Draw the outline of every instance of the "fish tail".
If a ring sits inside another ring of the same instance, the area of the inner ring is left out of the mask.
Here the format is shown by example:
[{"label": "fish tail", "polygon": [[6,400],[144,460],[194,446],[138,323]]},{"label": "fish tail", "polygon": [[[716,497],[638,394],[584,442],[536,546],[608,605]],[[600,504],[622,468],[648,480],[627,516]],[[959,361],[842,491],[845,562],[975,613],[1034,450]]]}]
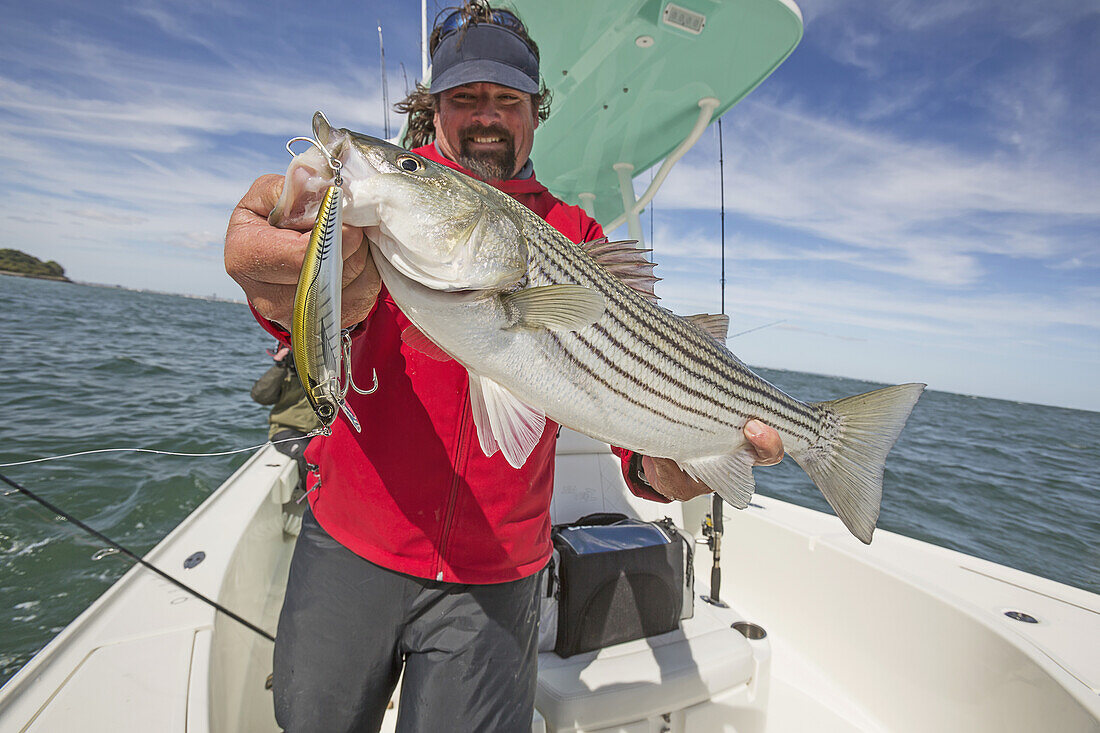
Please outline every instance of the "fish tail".
[{"label": "fish tail", "polygon": [[864,543],[869,544],[879,515],[886,456],[894,445],[925,385],[911,382],[837,400],[822,402],[813,405],[826,413],[822,439],[805,450],[791,455],[811,478],[849,530]]}]

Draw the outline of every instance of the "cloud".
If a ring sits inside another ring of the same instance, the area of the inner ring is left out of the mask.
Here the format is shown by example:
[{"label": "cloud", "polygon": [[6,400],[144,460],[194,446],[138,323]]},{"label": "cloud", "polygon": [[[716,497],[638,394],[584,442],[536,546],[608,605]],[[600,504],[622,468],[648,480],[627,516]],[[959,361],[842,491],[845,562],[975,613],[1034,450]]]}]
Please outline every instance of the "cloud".
[{"label": "cloud", "polygon": [[[747,101],[727,115],[726,173],[727,213],[790,233],[794,239],[830,243],[833,258],[845,259],[853,266],[943,285],[964,286],[980,282],[984,275],[983,255],[1026,259],[1071,258],[1090,246],[1090,240],[1058,231],[1100,220],[1100,200],[1093,195],[1096,175],[1087,157],[1075,164],[1064,160],[1036,161],[1027,156],[991,156],[943,143],[909,139],[856,122],[838,120],[769,103]],[[717,197],[705,195],[718,189],[714,146],[707,138],[673,170],[655,205],[665,209],[717,209]],[[777,249],[777,258],[789,254],[778,236],[766,244]],[[814,257],[803,249],[798,256]]]},{"label": "cloud", "polygon": [[[227,16],[242,16],[244,8],[228,3],[212,3],[209,10],[214,11],[204,16],[201,4],[181,3],[153,3],[144,0],[127,9],[132,13],[151,22],[164,34],[173,38],[201,48],[223,61],[232,62],[232,56],[228,55],[220,44],[212,40],[208,29],[209,15],[215,15],[223,19]],[[197,23],[183,15],[199,16]]]},{"label": "cloud", "polygon": [[221,252],[224,236],[220,234],[216,235],[207,231],[200,232],[188,232],[168,238],[167,243],[171,246],[189,250],[200,250]]},{"label": "cloud", "polygon": [[67,211],[70,215],[76,218],[96,222],[107,222],[120,225],[138,225],[148,222],[148,217],[121,214],[116,211],[112,211],[104,209],[83,208]]},{"label": "cloud", "polygon": [[[62,262],[77,280],[136,285],[168,257],[219,253],[230,210],[258,174],[283,170],[290,159],[282,145],[289,137],[308,133],[312,113],[320,107],[337,123],[372,133],[382,126],[380,90],[363,82],[371,64],[350,56],[334,64],[310,56],[308,46],[290,45],[284,66],[273,70],[266,61],[284,39],[275,34],[267,45],[221,44],[217,34],[243,19],[213,4],[141,4],[118,16],[31,22],[16,13],[0,36],[0,86],[0,185],[8,212],[0,246],[15,246]],[[210,268],[206,283],[171,277],[160,289],[240,295],[219,266]],[[115,26],[125,35],[142,29],[135,43],[108,39]],[[217,33],[210,26],[210,17],[218,18]],[[192,277],[198,268],[181,269]],[[218,45],[225,53],[209,52]]]},{"label": "cloud", "polygon": [[[1035,296],[1024,300],[1006,293],[939,295],[934,297],[921,288],[899,289],[871,282],[858,282],[850,278],[791,274],[778,267],[729,273],[726,292],[727,311],[739,325],[734,330],[758,324],[745,322],[745,318],[763,320],[788,319],[790,327],[829,323],[838,328],[877,331],[883,333],[947,337],[958,340],[1033,337],[1043,338],[1068,328],[1100,329],[1100,313],[1095,306],[1097,293],[1090,288],[1075,289],[1059,295]],[[716,311],[719,289],[716,273],[697,270],[692,274],[681,273],[678,277],[657,284],[662,304],[680,313]]]},{"label": "cloud", "polygon": [[[805,364],[841,373],[844,359],[900,359],[899,354],[963,352],[965,369],[947,363],[940,372],[980,370],[975,354],[987,355],[987,372],[1028,351],[1091,363],[1100,360],[1100,250],[1095,245],[1099,225],[1096,54],[1070,34],[1095,27],[1095,2],[1005,5],[987,0],[890,0],[876,5],[850,0],[803,0],[807,34],[793,57],[749,98],[726,114],[727,304],[734,332],[782,320],[781,324],[745,336],[739,343],[791,345],[772,362],[799,368],[808,342],[828,350]],[[386,6],[348,7],[342,25],[371,34],[332,28],[332,16],[281,6],[241,5],[224,0],[140,0],[120,9],[91,3],[15,5],[0,30],[0,186],[7,213],[0,243],[59,261],[76,279],[240,297],[218,261],[230,209],[258,174],[286,168],[285,139],[308,133],[312,112],[320,107],[337,124],[377,135],[382,125],[373,14],[409,14]],[[655,203],[658,293],[678,313],[713,311],[719,308],[718,185],[714,131],[676,167]],[[416,70],[416,24],[407,20],[386,29],[391,73],[402,59]]]}]

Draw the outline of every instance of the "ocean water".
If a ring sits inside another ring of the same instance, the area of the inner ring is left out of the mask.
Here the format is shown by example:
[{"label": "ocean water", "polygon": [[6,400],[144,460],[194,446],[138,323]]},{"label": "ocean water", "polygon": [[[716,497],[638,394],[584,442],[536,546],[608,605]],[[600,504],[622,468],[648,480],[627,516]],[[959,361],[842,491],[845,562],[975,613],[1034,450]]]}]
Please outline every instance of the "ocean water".
[{"label": "ocean water", "polygon": [[[185,452],[212,452],[258,445],[265,440],[267,409],[249,400],[251,383],[272,363],[264,350],[274,342],[256,325],[245,305],[115,289],[0,276],[0,457],[0,464],[105,447],[138,447]],[[1100,593],[1100,413],[926,391],[888,461],[879,527]],[[102,544],[18,493],[4,496],[0,485],[0,682],[5,681],[131,566],[117,556],[91,560]],[[146,553],[244,461],[251,451],[231,456],[187,458],[135,453],[109,453],[0,469],[7,476],[139,553]],[[832,399],[883,386],[874,383],[762,368],[760,374],[802,400]],[[778,466],[756,472],[759,492],[819,510],[831,510],[793,460]]]}]

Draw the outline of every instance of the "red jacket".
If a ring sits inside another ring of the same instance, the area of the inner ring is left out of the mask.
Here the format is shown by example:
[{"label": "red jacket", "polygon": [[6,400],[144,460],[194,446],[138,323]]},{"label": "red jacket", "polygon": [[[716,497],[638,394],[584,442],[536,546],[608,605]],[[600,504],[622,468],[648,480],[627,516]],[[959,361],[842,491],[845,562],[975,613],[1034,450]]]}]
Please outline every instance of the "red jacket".
[{"label": "red jacket", "polygon": [[[319,467],[320,487],[311,473],[309,503],[317,520],[333,538],[358,555],[387,568],[420,577],[459,583],[494,583],[522,578],[541,570],[551,554],[549,507],[553,482],[554,455],[558,425],[548,420],[542,437],[523,467],[514,470],[499,451],[489,458],[481,450],[471,415],[467,371],[455,361],[440,362],[406,345],[399,336],[410,323],[384,288],[367,321],[353,334],[352,363],[356,385],[370,385],[372,368],[376,371],[380,388],[367,397],[350,391],[346,399],[363,426],[358,435],[341,416],[333,425],[332,436],[315,438],[306,451],[306,459]],[[564,204],[532,177],[497,184],[576,243],[603,237],[600,225],[575,206]],[[433,144],[413,152],[465,173],[469,172],[439,155]],[[285,332],[260,317],[266,329],[285,340]]]}]

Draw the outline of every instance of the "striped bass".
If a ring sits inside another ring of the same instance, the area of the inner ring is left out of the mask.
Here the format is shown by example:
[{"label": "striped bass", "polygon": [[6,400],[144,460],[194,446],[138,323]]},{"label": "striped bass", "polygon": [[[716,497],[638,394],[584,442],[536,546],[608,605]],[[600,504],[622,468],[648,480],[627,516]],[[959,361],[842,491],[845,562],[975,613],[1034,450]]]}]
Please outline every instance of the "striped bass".
[{"label": "striped bass", "polygon": [[[792,398],[754,373],[701,325],[660,308],[650,294],[623,281],[645,282],[643,257],[630,255],[624,242],[577,246],[513,198],[490,186],[383,141],[343,129],[334,130],[319,112],[314,117],[314,137],[341,165],[345,183],[345,223],[365,227],[375,265],[392,297],[416,328],[402,338],[440,359],[452,358],[468,370],[472,413],[484,454],[501,451],[511,465],[521,466],[541,436],[547,418],[602,441],[646,455],[672,459],[690,476],[708,485],[734,507],[745,508],[755,488],[751,469],[756,458],[741,429],[755,417],[778,430],[787,453],[806,471],[851,533],[869,544],[879,514],[885,461],[925,384],[905,384],[833,401],[805,402]],[[321,155],[305,153],[290,166],[283,196],[271,217],[272,224],[292,227],[310,209],[326,179]]]}]

